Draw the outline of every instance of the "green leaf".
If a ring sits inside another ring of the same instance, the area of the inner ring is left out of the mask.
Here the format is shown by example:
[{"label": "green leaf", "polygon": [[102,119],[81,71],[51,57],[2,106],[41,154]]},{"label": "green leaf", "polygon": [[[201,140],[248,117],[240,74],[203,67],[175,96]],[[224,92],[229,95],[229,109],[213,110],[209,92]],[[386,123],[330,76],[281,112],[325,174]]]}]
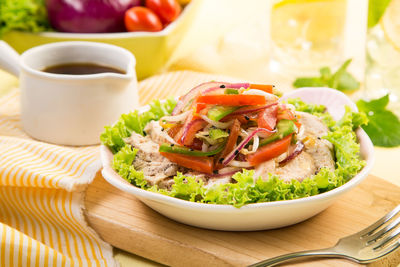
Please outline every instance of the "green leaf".
[{"label": "green leaf", "polygon": [[296,88],[303,87],[322,87],[326,86],[332,88],[342,91],[347,91],[356,90],[360,88],[360,83],[346,70],[348,66],[351,62],[351,59],[347,60],[333,75],[329,67],[324,67],[320,69],[320,77],[305,77],[297,78],[292,85]]},{"label": "green leaf", "polygon": [[373,27],[377,24],[384,13],[391,0],[369,0],[368,9],[368,26],[369,28]]},{"label": "green leaf", "polygon": [[349,91],[356,90],[360,88],[360,84],[350,73],[346,72],[344,72],[338,78],[338,83],[336,88],[341,91]]},{"label": "green leaf", "polygon": [[320,69],[321,78],[323,81],[327,81],[327,80],[331,79],[332,76],[331,71],[329,67],[324,67]]},{"label": "green leaf", "polygon": [[295,88],[306,87],[321,87],[326,85],[327,84],[320,79],[322,78],[316,77],[305,77],[301,78],[297,78],[294,82],[293,85]]},{"label": "green leaf", "polygon": [[125,144],[123,139],[130,136],[133,131],[139,134],[144,135],[143,129],[149,121],[154,120],[158,120],[162,117],[171,113],[176,104],[176,100],[170,99],[162,103],[158,100],[153,101],[150,105],[149,111],[139,114],[137,110],[127,114],[122,114],[119,120],[112,126],[105,126],[105,131],[100,135],[100,139],[101,143],[109,147],[114,154],[120,150]]},{"label": "green leaf", "polygon": [[34,32],[46,31],[51,30],[51,28],[47,17],[47,13],[44,0],[0,0],[0,36],[12,30]]},{"label": "green leaf", "polygon": [[341,91],[352,90],[360,89],[359,88],[360,84],[359,83],[351,74],[347,72],[347,68],[351,62],[353,60],[349,59],[345,61],[345,62],[332,76],[328,84],[329,87],[337,89]]},{"label": "green leaf", "polygon": [[368,125],[364,125],[363,128],[372,140],[373,144],[377,146],[388,147],[395,147],[400,145],[400,123],[399,119],[395,114],[390,111],[385,109],[389,101],[389,96],[387,95],[377,99],[371,101],[359,100],[357,103],[359,110],[364,112],[367,116],[369,121]]},{"label": "green leaf", "polygon": [[369,101],[362,100],[362,99],[357,102],[357,105],[359,109],[365,112],[374,111],[380,111],[385,110],[386,107],[389,103],[389,95],[388,95],[383,96],[383,97]]}]

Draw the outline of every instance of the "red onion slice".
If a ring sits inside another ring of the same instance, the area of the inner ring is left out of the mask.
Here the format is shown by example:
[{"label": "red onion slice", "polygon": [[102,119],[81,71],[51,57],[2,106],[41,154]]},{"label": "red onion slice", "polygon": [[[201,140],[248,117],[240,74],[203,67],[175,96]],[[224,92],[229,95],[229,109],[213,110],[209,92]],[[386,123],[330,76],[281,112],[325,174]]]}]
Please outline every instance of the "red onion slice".
[{"label": "red onion slice", "polygon": [[288,163],[288,162],[292,160],[301,153],[304,149],[305,145],[300,141],[299,140],[296,144],[296,146],[292,153],[283,160],[279,162],[280,165],[284,165]]},{"label": "red onion slice", "polygon": [[172,115],[177,115],[186,106],[188,102],[199,94],[207,90],[212,89],[221,89],[220,85],[224,85],[226,89],[227,88],[239,88],[243,87],[246,88],[250,87],[250,83],[235,83],[215,82],[206,82],[208,83],[203,83],[197,86],[192,89],[185,95],[181,97],[178,101],[174,109],[171,114]]},{"label": "red onion slice", "polygon": [[186,146],[189,145],[191,145],[195,136],[194,134],[189,136],[189,133],[192,132],[196,132],[202,128],[207,124],[204,120],[200,119],[196,119],[191,121],[185,125],[184,126],[182,135],[180,139],[182,144]]},{"label": "red onion slice", "polygon": [[269,133],[273,133],[277,131],[275,130],[272,131],[264,128],[257,128],[257,129],[247,136],[231,153],[229,153],[222,163],[222,164],[226,166],[229,162],[233,160],[240,151],[241,150],[245,147],[245,145],[249,143],[252,138],[259,132],[264,131]]},{"label": "red onion slice", "polygon": [[183,95],[178,101],[174,109],[171,114],[172,115],[177,115],[186,106],[189,101],[203,91],[209,88],[214,87],[218,87],[222,85],[226,85],[229,83],[217,82],[207,82],[199,85],[190,90],[187,94]]}]

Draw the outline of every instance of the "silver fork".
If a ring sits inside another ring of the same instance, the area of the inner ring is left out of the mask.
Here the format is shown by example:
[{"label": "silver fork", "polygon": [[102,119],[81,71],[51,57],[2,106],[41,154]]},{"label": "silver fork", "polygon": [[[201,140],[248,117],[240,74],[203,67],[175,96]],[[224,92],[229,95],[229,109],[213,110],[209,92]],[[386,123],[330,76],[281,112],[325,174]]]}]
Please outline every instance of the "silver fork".
[{"label": "silver fork", "polygon": [[268,259],[251,265],[248,267],[276,266],[275,265],[294,260],[300,257],[317,257],[340,258],[348,259],[360,263],[368,263],[380,259],[400,247],[400,217],[396,218],[396,215],[400,214],[400,204],[397,207],[373,224],[357,233],[340,239],[334,247],[317,250],[311,250],[292,253],[287,254]]}]

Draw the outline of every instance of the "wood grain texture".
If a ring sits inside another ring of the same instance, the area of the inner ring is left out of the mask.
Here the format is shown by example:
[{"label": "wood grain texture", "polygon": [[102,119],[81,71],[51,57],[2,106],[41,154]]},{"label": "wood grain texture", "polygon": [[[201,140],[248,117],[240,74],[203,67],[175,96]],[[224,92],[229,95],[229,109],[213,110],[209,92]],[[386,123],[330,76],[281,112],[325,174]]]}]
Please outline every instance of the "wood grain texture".
[{"label": "wood grain texture", "polygon": [[[85,201],[88,222],[104,240],[114,246],[160,263],[173,266],[245,266],[267,258],[290,252],[327,247],[334,245],[340,238],[359,231],[381,217],[400,203],[400,188],[377,177],[370,176],[360,185],[348,193],[325,211],[306,221],[293,226],[275,230],[248,232],[230,232],[207,230],[189,226],[173,221],[159,214],[146,206],[134,197],[111,186],[98,174],[94,181],[88,188]],[[289,266],[359,266],[349,261],[336,259],[325,259],[299,262]],[[397,266],[400,262],[400,253],[397,252],[386,259],[370,264],[374,266]]]}]

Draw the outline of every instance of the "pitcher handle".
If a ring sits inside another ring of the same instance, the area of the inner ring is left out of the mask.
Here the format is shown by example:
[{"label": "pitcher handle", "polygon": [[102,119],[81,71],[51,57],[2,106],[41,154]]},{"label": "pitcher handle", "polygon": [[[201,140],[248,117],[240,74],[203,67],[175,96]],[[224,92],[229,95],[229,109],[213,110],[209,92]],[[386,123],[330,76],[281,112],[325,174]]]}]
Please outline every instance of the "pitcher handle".
[{"label": "pitcher handle", "polygon": [[10,45],[5,42],[1,40],[0,41],[0,69],[2,69],[18,77],[20,72],[20,56]]}]

